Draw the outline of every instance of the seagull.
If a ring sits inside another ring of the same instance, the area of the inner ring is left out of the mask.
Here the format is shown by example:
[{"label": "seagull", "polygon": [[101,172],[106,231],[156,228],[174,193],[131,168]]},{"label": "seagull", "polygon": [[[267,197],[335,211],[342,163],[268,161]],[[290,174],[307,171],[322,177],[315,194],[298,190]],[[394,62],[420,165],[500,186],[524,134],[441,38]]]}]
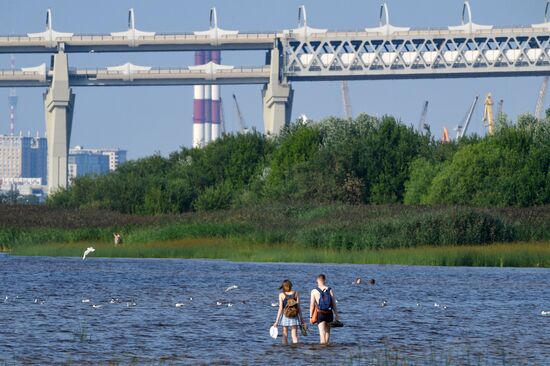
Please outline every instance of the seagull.
[{"label": "seagull", "polygon": [[541,311],[541,315],[544,316],[550,316],[550,311]]},{"label": "seagull", "polygon": [[135,301],[132,300],[132,301],[127,302],[127,307],[135,307],[137,305]]},{"label": "seagull", "polygon": [[439,307],[441,306],[437,303],[434,303],[434,307]]},{"label": "seagull", "polygon": [[234,305],[232,303],[228,303],[227,305],[228,307],[232,307]]},{"label": "seagull", "polygon": [[5,296],[4,303],[6,303],[9,297],[7,296]]},{"label": "seagull", "polygon": [[385,300],[381,303],[381,307],[385,307],[387,305],[387,301]]},{"label": "seagull", "polygon": [[276,302],[270,304],[272,305],[270,306],[274,307],[278,306],[278,303],[274,303]]},{"label": "seagull", "polygon": [[83,255],[82,261],[83,260],[85,259],[87,255],[93,252],[95,252],[95,248],[91,247],[88,247],[85,251]]},{"label": "seagull", "polygon": [[44,300],[40,300],[37,298],[34,299],[34,304],[44,304],[45,302]]},{"label": "seagull", "polygon": [[182,307],[186,304],[182,303],[177,303],[176,302],[175,307],[179,307],[177,308]]},{"label": "seagull", "polygon": [[193,301],[193,298],[191,297],[190,296],[189,301]]},{"label": "seagull", "polygon": [[82,303],[88,303],[91,301],[88,299],[84,299],[83,298]]},{"label": "seagull", "polygon": [[236,289],[238,289],[238,286],[236,285],[231,285],[233,286],[229,286],[225,291],[226,292]]},{"label": "seagull", "polygon": [[216,304],[217,306],[221,306],[223,304],[221,302],[217,301]]},{"label": "seagull", "polygon": [[104,306],[100,304],[99,304],[95,304],[91,306],[94,308],[100,308]]}]

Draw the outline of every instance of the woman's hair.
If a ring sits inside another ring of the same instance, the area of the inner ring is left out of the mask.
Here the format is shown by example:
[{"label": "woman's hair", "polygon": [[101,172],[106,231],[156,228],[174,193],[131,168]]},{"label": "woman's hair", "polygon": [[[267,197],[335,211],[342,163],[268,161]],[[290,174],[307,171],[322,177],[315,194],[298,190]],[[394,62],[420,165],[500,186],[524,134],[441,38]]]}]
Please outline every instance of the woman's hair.
[{"label": "woman's hair", "polygon": [[292,291],[292,282],[290,280],[286,279],[282,282],[282,283],[280,287],[284,292],[288,292]]},{"label": "woman's hair", "polygon": [[323,274],[319,274],[317,277],[317,279],[321,279],[324,283],[326,280],[326,276]]}]

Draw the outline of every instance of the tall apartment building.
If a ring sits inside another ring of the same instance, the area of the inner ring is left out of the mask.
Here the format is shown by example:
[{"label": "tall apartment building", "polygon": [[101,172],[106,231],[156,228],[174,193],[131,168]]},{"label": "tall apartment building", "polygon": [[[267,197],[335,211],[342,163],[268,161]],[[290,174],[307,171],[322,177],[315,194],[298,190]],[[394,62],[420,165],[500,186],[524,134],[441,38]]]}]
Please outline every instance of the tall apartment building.
[{"label": "tall apartment building", "polygon": [[19,178],[41,178],[43,185],[47,184],[47,142],[46,138],[36,137],[12,136],[0,135],[0,179]]},{"label": "tall apartment building", "polygon": [[69,154],[68,163],[68,172],[69,180],[86,175],[101,175],[109,172],[109,157],[100,153],[96,153],[86,150],[77,150],[71,149]]},{"label": "tall apartment building", "polygon": [[70,154],[86,153],[106,155],[109,160],[109,171],[114,171],[118,168],[120,164],[126,162],[127,151],[117,148],[85,148],[78,145],[71,149],[70,150]]}]

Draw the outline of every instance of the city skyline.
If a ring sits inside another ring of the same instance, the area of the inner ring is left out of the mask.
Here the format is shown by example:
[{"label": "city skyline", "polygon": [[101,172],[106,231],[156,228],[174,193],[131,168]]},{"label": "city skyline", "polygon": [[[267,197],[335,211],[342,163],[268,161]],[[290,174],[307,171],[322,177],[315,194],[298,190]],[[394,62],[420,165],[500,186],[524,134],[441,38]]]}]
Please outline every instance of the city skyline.
[{"label": "city skyline", "polygon": [[[380,1],[348,1],[334,10],[329,1],[279,2],[275,5],[267,3],[260,9],[251,1],[242,1],[238,7],[219,1],[200,4],[171,1],[119,1],[115,5],[102,0],[91,4],[70,4],[65,1],[31,1],[4,4],[0,16],[1,34],[18,34],[43,30],[46,7],[52,7],[55,30],[79,33],[104,33],[123,30],[126,26],[125,16],[129,7],[135,7],[137,28],[147,31],[168,32],[189,32],[208,28],[208,11],[211,5],[217,7],[221,27],[246,31],[290,29],[297,25],[297,7],[303,3],[307,6],[310,26],[341,30],[354,30],[377,25]],[[115,88],[77,88],[71,145],[102,146],[119,146],[130,151],[129,158],[141,157],[158,151],[165,154],[192,143],[193,87],[153,87]],[[444,125],[451,131],[463,118],[476,94],[482,98],[491,91],[495,100],[504,99],[504,112],[513,118],[524,112],[533,112],[542,78],[538,77],[517,78],[403,81],[354,81],[349,83],[353,115],[363,112],[375,115],[392,114],[408,125],[417,125],[424,101],[429,100],[428,120],[435,135],[440,136]],[[441,2],[426,0],[415,3],[388,0],[391,23],[400,26],[423,27],[443,27],[460,23],[462,1]],[[293,83],[295,92],[292,120],[303,114],[315,120],[332,115],[343,116],[339,82]],[[472,1],[475,22],[499,26],[513,24],[526,25],[543,22],[544,1],[492,1]],[[193,53],[96,54],[70,55],[70,65],[79,67],[110,66],[131,62],[139,65],[162,66],[187,66],[193,64]],[[222,92],[227,131],[235,131],[238,125],[230,94],[236,94],[247,122],[263,132],[261,94],[259,86],[226,86]],[[19,101],[16,131],[44,131],[43,90],[18,88]],[[244,60],[232,52],[223,52],[224,64],[243,66],[264,64],[264,52],[249,52],[251,59]],[[33,66],[50,60],[48,55],[17,55],[17,67]],[[9,134],[7,97],[8,89],[2,89],[0,98],[6,100],[0,110],[0,133]],[[479,104],[472,121],[471,132],[483,134],[482,108]],[[9,55],[1,55],[0,68],[9,68]],[[108,4],[111,11],[102,14],[98,9]],[[177,16],[184,14],[191,15],[182,21]],[[101,24],[93,20],[101,16]]]}]

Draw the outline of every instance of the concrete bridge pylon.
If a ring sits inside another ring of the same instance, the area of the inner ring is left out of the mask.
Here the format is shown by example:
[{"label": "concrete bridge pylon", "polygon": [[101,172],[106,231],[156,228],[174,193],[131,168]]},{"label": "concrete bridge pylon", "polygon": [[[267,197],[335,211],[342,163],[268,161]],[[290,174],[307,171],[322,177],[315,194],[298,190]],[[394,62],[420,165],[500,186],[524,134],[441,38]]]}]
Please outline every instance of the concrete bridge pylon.
[{"label": "concrete bridge pylon", "polygon": [[70,142],[75,95],[69,85],[69,76],[68,57],[63,51],[59,51],[58,53],[52,56],[52,65],[53,75],[51,85],[44,95],[46,130],[48,145],[47,149],[48,161],[47,180],[48,178],[48,193],[51,194],[60,189],[66,189],[68,185],[68,153]]}]

